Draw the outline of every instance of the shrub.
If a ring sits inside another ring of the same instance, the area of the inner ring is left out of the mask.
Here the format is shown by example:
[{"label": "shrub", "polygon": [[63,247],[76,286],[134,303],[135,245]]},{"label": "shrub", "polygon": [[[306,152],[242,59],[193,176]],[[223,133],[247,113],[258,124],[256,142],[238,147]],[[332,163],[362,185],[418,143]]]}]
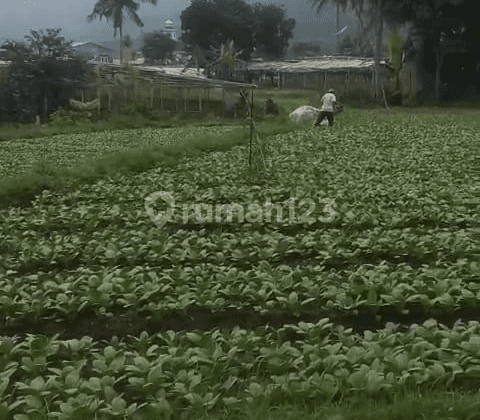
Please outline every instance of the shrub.
[{"label": "shrub", "polygon": [[95,121],[95,118],[92,112],[88,111],[84,111],[66,110],[61,107],[54,112],[50,114],[49,119],[52,125],[62,127],[67,126],[71,126]]}]

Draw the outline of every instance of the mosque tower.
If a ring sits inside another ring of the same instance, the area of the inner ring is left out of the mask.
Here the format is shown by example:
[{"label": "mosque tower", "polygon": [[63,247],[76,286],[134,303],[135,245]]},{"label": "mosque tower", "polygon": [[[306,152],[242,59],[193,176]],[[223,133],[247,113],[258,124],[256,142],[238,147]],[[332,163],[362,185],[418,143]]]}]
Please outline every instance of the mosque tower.
[{"label": "mosque tower", "polygon": [[171,39],[176,41],[177,40],[177,36],[176,31],[171,20],[167,19],[165,22],[165,31],[171,38]]}]

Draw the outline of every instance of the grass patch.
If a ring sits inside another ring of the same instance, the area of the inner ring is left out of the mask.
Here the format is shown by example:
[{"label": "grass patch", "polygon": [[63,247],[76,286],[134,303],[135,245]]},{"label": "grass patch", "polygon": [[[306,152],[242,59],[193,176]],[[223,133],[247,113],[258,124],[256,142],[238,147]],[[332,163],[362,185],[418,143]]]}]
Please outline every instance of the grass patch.
[{"label": "grass patch", "polygon": [[262,106],[268,98],[273,99],[272,100],[279,105],[279,113],[287,115],[297,108],[304,105],[317,106],[319,105],[318,93],[313,90],[307,90],[303,91],[295,90],[260,89],[254,92],[254,101],[260,102]]},{"label": "grass patch", "polygon": [[[144,128],[150,127],[155,128],[180,127],[192,125],[203,126],[214,126],[238,124],[238,121],[231,120],[216,116],[212,113],[205,115],[198,113],[155,113],[147,116],[138,114],[113,114],[108,119],[95,122],[78,122],[74,124],[49,124],[40,126],[33,124],[5,124],[1,125],[0,141],[5,140],[38,138],[64,134],[84,133],[110,130]],[[324,93],[323,89],[315,90],[308,89],[304,90],[294,89],[280,90],[273,88],[263,88],[254,90],[254,117],[259,121],[266,120],[262,114],[265,101],[270,98],[279,105],[280,115],[286,116],[298,107],[305,105],[317,107],[321,106],[321,98]],[[462,114],[471,114],[472,122],[478,113],[478,104],[466,102],[445,106],[425,107],[411,107],[393,108],[386,111],[382,103],[378,105],[371,101],[361,101],[353,99],[341,99],[349,109],[368,109],[372,112],[391,112],[396,109],[405,112],[415,114],[442,114],[449,113],[457,115]]]},{"label": "grass patch", "polygon": [[[226,134],[222,132],[214,133],[201,133],[173,144],[149,144],[140,146],[133,140],[129,146],[123,146],[123,150],[114,150],[101,153],[99,157],[91,157],[82,162],[60,167],[52,158],[52,162],[37,157],[31,168],[24,173],[6,178],[0,179],[0,207],[5,208],[12,205],[26,205],[45,189],[59,190],[73,183],[89,182],[103,177],[110,176],[120,173],[145,171],[155,166],[170,166],[176,164],[185,157],[205,152],[227,150],[235,146],[245,144],[249,141],[250,135],[249,125],[235,126]],[[299,128],[296,124],[289,122],[287,118],[280,118],[273,121],[260,122],[257,126],[257,130],[262,137],[288,132]],[[23,160],[21,155],[16,157],[19,161]],[[61,144],[60,151],[57,156],[61,156]],[[116,135],[113,134],[113,143]]]},{"label": "grass patch", "polygon": [[378,401],[370,399],[359,398],[354,400],[335,403],[330,403],[322,401],[317,401],[308,407],[303,405],[289,404],[276,405],[266,401],[261,403],[244,405],[237,413],[230,413],[226,416],[211,417],[217,419],[242,420],[372,420],[381,420],[385,419],[394,420],[458,420],[462,419],[475,420],[480,420],[480,396],[477,394],[434,391],[425,395],[411,394],[394,397],[393,401]]},{"label": "grass patch", "polygon": [[181,127],[189,125],[208,126],[219,126],[228,124],[229,122],[211,115],[206,117],[199,114],[159,114],[148,117],[140,114],[134,115],[118,114],[114,114],[107,120],[102,120],[95,122],[78,122],[74,124],[56,124],[52,123],[40,126],[33,124],[3,124],[0,136],[0,141],[19,139],[28,139],[44,137],[50,137],[55,135],[68,134],[85,133],[109,130],[144,128],[160,128]]},{"label": "grass patch", "polygon": [[[136,114],[113,114],[107,119],[94,122],[77,122],[73,124],[60,124],[50,123],[39,126],[34,124],[3,124],[0,136],[0,140],[27,139],[53,136],[63,134],[85,133],[109,130],[144,128],[150,127],[154,128],[181,127],[189,125],[212,126],[238,124],[238,121],[231,120],[216,116],[212,113],[205,115],[198,113],[156,113],[146,116],[138,113]],[[279,105],[280,114],[286,116],[301,105],[319,106],[323,92],[312,90],[294,90],[258,89],[254,92],[254,117],[260,121],[265,119],[263,115],[263,107],[266,99],[271,98]]]}]

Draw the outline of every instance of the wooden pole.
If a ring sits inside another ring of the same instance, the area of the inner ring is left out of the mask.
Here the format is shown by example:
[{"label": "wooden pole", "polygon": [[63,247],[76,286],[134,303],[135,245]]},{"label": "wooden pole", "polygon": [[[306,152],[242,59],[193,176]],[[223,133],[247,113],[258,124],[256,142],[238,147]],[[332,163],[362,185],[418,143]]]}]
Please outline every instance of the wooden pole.
[{"label": "wooden pole", "polygon": [[161,112],[163,112],[163,88],[162,90],[163,85],[160,85],[160,96],[161,108]]},{"label": "wooden pole", "polygon": [[253,108],[254,102],[253,98],[254,90],[252,86],[251,100],[250,113],[250,133],[249,152],[249,166],[251,169],[252,157],[252,149],[253,131],[254,126],[253,123]]},{"label": "wooden pole", "polygon": [[101,95],[100,88],[97,88],[98,107],[98,114],[100,114],[101,110]]},{"label": "wooden pole", "polygon": [[409,75],[409,96],[412,96],[412,92],[414,91],[412,81],[412,71],[410,68]]},{"label": "wooden pole", "polygon": [[388,105],[388,101],[387,100],[385,91],[383,87],[383,84],[382,86],[382,90],[383,94],[384,104],[386,109],[390,109]]},{"label": "wooden pole", "polygon": [[225,90],[223,86],[222,88],[222,98],[223,102],[224,116],[225,118],[226,112],[226,107],[225,94]]},{"label": "wooden pole", "polygon": [[154,86],[151,86],[150,91],[150,106],[151,110],[153,110],[154,104],[154,88],[155,90]]},{"label": "wooden pole", "polygon": [[372,76],[371,91],[370,89],[371,93],[371,97],[372,99],[375,93],[374,91],[375,85],[375,70],[372,71]]},{"label": "wooden pole", "polygon": [[350,85],[350,79],[351,77],[350,68],[348,68],[347,73],[347,86],[346,93],[348,93]]}]

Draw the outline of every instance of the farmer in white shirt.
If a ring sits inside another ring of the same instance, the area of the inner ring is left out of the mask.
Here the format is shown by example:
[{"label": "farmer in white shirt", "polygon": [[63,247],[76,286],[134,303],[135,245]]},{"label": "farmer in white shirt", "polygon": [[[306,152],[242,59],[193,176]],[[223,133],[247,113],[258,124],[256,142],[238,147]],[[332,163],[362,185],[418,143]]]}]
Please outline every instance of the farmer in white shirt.
[{"label": "farmer in white shirt", "polygon": [[334,121],[335,105],[341,105],[336,99],[335,93],[333,89],[330,89],[327,93],[323,95],[322,100],[322,106],[320,112],[314,125],[314,127],[320,127],[321,122],[326,118],[327,118],[329,126],[333,125]]}]

